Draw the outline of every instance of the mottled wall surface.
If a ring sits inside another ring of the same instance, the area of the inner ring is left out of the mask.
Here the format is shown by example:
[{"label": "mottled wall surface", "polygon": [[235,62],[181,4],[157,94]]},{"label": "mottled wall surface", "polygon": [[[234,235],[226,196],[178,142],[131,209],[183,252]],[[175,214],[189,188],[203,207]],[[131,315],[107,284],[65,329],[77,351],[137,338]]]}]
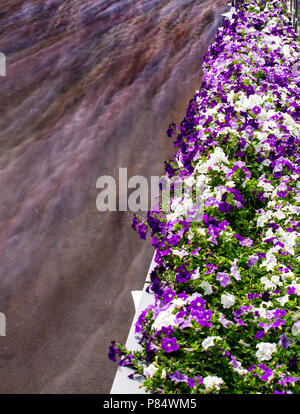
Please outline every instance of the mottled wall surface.
[{"label": "mottled wall surface", "polygon": [[96,179],[102,175],[118,176],[119,167],[128,167],[128,175],[161,175],[164,160],[173,154],[172,141],[166,135],[168,123],[182,121],[189,100],[201,83],[201,58],[212,39],[226,4],[226,0],[85,0],[24,0],[8,0],[0,2],[0,51],[5,53],[7,60],[6,77],[0,77],[0,311],[6,315],[6,337],[0,337],[0,393],[108,393],[117,367],[107,359],[107,349],[112,339],[125,341],[134,311],[130,291],[142,288],[153,252],[150,242],[141,242],[131,228],[131,212],[100,213],[96,208]]}]

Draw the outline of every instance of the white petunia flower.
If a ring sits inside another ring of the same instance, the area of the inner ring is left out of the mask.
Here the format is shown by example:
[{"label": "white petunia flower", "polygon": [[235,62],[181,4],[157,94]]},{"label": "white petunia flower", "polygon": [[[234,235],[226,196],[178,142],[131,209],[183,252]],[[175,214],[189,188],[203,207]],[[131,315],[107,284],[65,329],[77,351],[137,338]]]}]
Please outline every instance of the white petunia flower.
[{"label": "white petunia flower", "polygon": [[269,228],[266,233],[264,239],[263,237],[263,241],[264,241],[271,238],[275,236],[275,234],[273,232],[272,228]]},{"label": "white petunia flower", "polygon": [[191,280],[195,280],[200,278],[200,272],[199,267],[193,271],[191,278]]},{"label": "white petunia flower", "polygon": [[235,187],[235,182],[233,181],[230,181],[226,182],[225,186],[228,188],[232,188]]},{"label": "white petunia flower", "polygon": [[215,388],[218,390],[219,390],[221,385],[224,381],[220,378],[216,376],[208,376],[203,379],[203,383],[207,391],[208,390]]},{"label": "white petunia flower", "polygon": [[208,295],[212,294],[212,285],[206,281],[202,281],[200,285],[200,287],[204,289],[204,295]]},{"label": "white petunia flower", "polygon": [[275,284],[279,286],[283,285],[282,284],[282,282],[280,280],[280,276],[276,275],[272,275],[274,276],[271,276],[271,281]]},{"label": "white petunia flower", "polygon": [[184,184],[186,189],[187,188],[192,187],[195,182],[196,181],[194,176],[192,175],[184,179]]},{"label": "white petunia flower", "polygon": [[284,214],[283,212],[279,210],[280,211],[275,212],[273,216],[279,220],[286,218],[285,212]]},{"label": "white petunia flower", "polygon": [[178,309],[184,306],[187,302],[188,301],[186,301],[181,298],[176,298],[178,299],[174,299],[171,304],[168,310],[170,311],[168,312],[172,312],[174,309]]},{"label": "white petunia flower", "polygon": [[277,264],[277,258],[272,254],[267,254],[266,258],[262,263],[260,266],[260,267],[264,267],[264,265],[267,269],[267,271],[269,271],[273,269]]},{"label": "white petunia flower", "polygon": [[176,317],[177,316],[173,314],[168,310],[167,310],[159,313],[159,314],[152,325],[152,328],[156,330],[160,330],[163,327],[174,326],[176,325],[175,321]]},{"label": "white petunia flower", "polygon": [[228,294],[222,294],[221,297],[221,303],[223,306],[223,308],[229,308],[234,305],[235,301],[235,296],[227,293]]},{"label": "white petunia flower", "polygon": [[143,371],[144,375],[148,378],[152,378],[157,371],[159,369],[153,364],[152,364],[147,367],[145,367]]},{"label": "white petunia flower", "polygon": [[287,293],[286,295],[276,299],[281,305],[282,306],[284,306],[289,300],[289,296]]},{"label": "white petunia flower", "polygon": [[202,346],[204,349],[208,349],[210,347],[214,346],[214,343],[215,339],[219,339],[221,340],[222,338],[218,336],[210,336],[206,338],[202,341]]},{"label": "white petunia flower", "polygon": [[181,258],[189,254],[184,250],[182,249],[183,250],[178,250],[174,249],[173,251],[172,249],[172,253],[177,256]]},{"label": "white petunia flower", "polygon": [[256,346],[258,349],[256,353],[256,355],[259,361],[270,360],[272,357],[272,353],[276,352],[277,348],[276,344],[272,343],[265,342],[261,343],[256,345]]}]

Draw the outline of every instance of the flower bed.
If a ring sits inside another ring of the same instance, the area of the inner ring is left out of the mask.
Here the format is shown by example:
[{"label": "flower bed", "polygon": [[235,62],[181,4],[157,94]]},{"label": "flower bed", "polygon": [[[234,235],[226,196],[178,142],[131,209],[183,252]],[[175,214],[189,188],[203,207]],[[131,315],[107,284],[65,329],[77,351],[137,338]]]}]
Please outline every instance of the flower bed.
[{"label": "flower bed", "polygon": [[177,155],[165,166],[168,177],[189,177],[190,186],[205,188],[202,197],[204,212],[197,221],[187,220],[183,214],[190,200],[177,198],[172,201],[172,214],[148,213],[146,222],[135,216],[133,227],[144,239],[149,232],[156,250],[156,267],[151,275],[151,288],[155,293],[155,304],[150,306],[140,315],[136,328],[143,350],[134,353],[113,341],[108,356],[115,361],[117,355],[121,357],[119,364],[133,366],[131,377],[144,374],[146,390],[157,393],[300,393],[299,360],[300,316],[299,215],[300,211],[299,94],[298,48],[285,1],[235,0],[236,14],[226,19],[204,61],[204,76],[201,88],[190,102],[186,117],[179,128],[172,124],[168,132],[169,136],[176,135]]}]

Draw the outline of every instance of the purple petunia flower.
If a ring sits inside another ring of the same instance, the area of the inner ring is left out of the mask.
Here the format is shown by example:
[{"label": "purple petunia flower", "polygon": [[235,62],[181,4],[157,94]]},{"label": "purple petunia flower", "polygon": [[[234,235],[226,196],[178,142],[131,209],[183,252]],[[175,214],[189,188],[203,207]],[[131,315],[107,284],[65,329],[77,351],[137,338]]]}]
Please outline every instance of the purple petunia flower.
[{"label": "purple petunia flower", "polygon": [[270,293],[267,291],[266,291],[262,294],[261,299],[264,301],[268,301],[269,297],[270,297]]},{"label": "purple petunia flower", "polygon": [[256,298],[259,298],[260,296],[261,295],[257,294],[248,293],[247,296],[248,300],[252,301],[253,300]]},{"label": "purple petunia flower", "polygon": [[219,272],[216,278],[220,283],[223,287],[225,287],[229,284],[231,283],[230,280],[228,273],[224,272]]},{"label": "purple petunia flower", "polygon": [[119,349],[115,346],[116,344],[116,342],[115,341],[111,341],[112,346],[109,346],[109,349],[108,358],[113,361],[116,362],[116,356],[121,356],[121,353]]},{"label": "purple petunia flower", "polygon": [[271,377],[273,376],[274,372],[273,373],[272,369],[266,367],[265,364],[261,364],[260,363],[259,368],[264,371],[264,374],[259,377],[262,381],[266,381]]},{"label": "purple petunia flower", "polygon": [[139,235],[142,240],[146,240],[147,230],[148,232],[148,227],[147,225],[143,223],[141,223],[137,224],[138,231],[137,229],[137,231]]},{"label": "purple petunia flower", "polygon": [[189,254],[192,256],[195,255],[201,250],[201,247],[199,247],[197,248]]},{"label": "purple petunia flower", "polygon": [[252,247],[250,246],[254,243],[253,242],[250,238],[245,238],[244,240],[240,242],[240,245],[243,246]]},{"label": "purple petunia flower", "polygon": [[190,303],[190,307],[195,309],[200,310],[200,309],[202,310],[206,302],[206,300],[199,296],[195,299],[193,299]]},{"label": "purple petunia flower", "polygon": [[274,312],[274,317],[277,318],[281,318],[285,316],[286,314],[287,313],[285,309],[279,309],[277,308]]},{"label": "purple petunia flower", "polygon": [[245,238],[242,236],[238,234],[237,235],[236,233],[235,238],[238,240],[240,245],[244,247],[244,246],[251,247],[251,246],[253,243],[253,241],[249,238]]},{"label": "purple petunia flower", "polygon": [[163,326],[160,331],[160,333],[166,336],[167,337],[168,337],[174,333],[174,329],[170,326],[167,327]]},{"label": "purple petunia flower", "polygon": [[190,378],[188,380],[188,385],[190,388],[194,388],[195,386],[195,380]]},{"label": "purple petunia flower", "polygon": [[214,270],[218,269],[218,267],[214,265],[207,263],[204,265],[210,269],[206,271],[205,270],[204,274],[210,274],[214,272]]},{"label": "purple petunia flower", "polygon": [[161,348],[166,351],[165,352],[169,353],[175,351],[177,351],[179,348],[179,344],[178,346],[177,339],[174,337],[170,338],[163,338],[163,343],[162,341]]},{"label": "purple petunia flower", "polygon": [[227,213],[233,210],[233,206],[230,204],[226,202],[222,202],[220,203],[219,204],[219,211],[223,213]]},{"label": "purple petunia flower", "polygon": [[265,333],[266,332],[270,329],[271,325],[265,322],[259,322],[257,325],[264,329]]},{"label": "purple petunia flower", "polygon": [[266,254],[261,252],[256,254],[258,255],[257,256],[260,258],[265,258],[266,256]]},{"label": "purple petunia flower", "polygon": [[121,366],[132,366],[132,361],[134,360],[134,356],[133,355],[129,355],[120,360],[118,365]]},{"label": "purple petunia flower", "polygon": [[151,305],[148,307],[140,314],[136,323],[135,329],[135,333],[141,333],[141,332],[143,329],[143,324],[145,321],[145,317],[148,312],[152,307]]},{"label": "purple petunia flower", "polygon": [[298,365],[298,358],[299,357],[295,356],[289,360],[287,365],[288,365],[289,368],[293,368],[291,367],[296,366]]},{"label": "purple petunia flower", "polygon": [[187,383],[188,381],[188,377],[186,375],[182,374],[177,370],[172,374],[169,374],[169,378],[174,382],[176,383],[183,382]]},{"label": "purple petunia flower", "polygon": [[235,317],[234,320],[236,321],[238,325],[243,326],[247,326],[247,324],[240,318]]},{"label": "purple petunia flower", "polygon": [[271,326],[273,328],[275,328],[285,325],[286,321],[281,319],[277,319]]},{"label": "purple petunia flower", "polygon": [[265,337],[265,332],[263,331],[258,331],[255,335],[255,339],[260,340],[264,335]]},{"label": "purple petunia flower", "polygon": [[156,352],[159,348],[155,345],[153,344],[152,339],[151,337],[147,344],[145,350],[146,350],[147,358],[146,356],[147,361],[148,361],[152,360],[155,356]]},{"label": "purple petunia flower", "polygon": [[258,192],[257,196],[256,196],[258,200],[262,201],[260,202],[265,202],[267,200],[264,196],[264,192]]},{"label": "purple petunia flower", "polygon": [[260,114],[261,112],[261,108],[257,106],[254,106],[252,109],[253,113],[256,115]]},{"label": "purple petunia flower", "polygon": [[287,349],[291,343],[291,341],[289,341],[286,335],[287,334],[282,334],[280,337],[279,344],[283,349]]},{"label": "purple petunia flower", "polygon": [[300,379],[300,377],[294,377],[286,376],[286,377],[279,381],[278,380],[278,384],[283,385],[281,386],[285,386],[289,383],[293,384]]},{"label": "purple petunia flower", "polygon": [[162,297],[164,301],[164,303],[168,303],[172,301],[172,300],[175,296],[175,292],[173,290],[169,289],[168,289],[163,293]]},{"label": "purple petunia flower", "polygon": [[248,260],[247,264],[250,268],[251,267],[256,264],[257,260],[258,262],[258,257],[255,255],[251,255]]},{"label": "purple petunia flower", "polygon": [[210,320],[212,316],[212,311],[210,310],[206,310],[202,309],[204,310],[193,310],[191,313],[191,317],[196,320],[196,322],[203,326],[210,327],[212,326],[212,322],[211,324]]},{"label": "purple petunia flower", "polygon": [[184,264],[180,266],[176,269],[177,272],[175,280],[176,283],[183,283],[191,279],[191,273],[186,269],[186,265]]}]

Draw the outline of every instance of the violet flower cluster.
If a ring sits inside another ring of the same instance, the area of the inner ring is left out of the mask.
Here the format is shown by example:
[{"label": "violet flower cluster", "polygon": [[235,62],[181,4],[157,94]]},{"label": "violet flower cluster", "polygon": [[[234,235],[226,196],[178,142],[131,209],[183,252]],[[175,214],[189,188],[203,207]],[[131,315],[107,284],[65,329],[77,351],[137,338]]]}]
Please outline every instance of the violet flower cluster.
[{"label": "violet flower cluster", "polygon": [[179,127],[172,124],[167,132],[170,137],[176,136],[175,146],[177,151],[173,159],[166,163],[166,172],[169,179],[175,176],[188,178],[190,185],[204,187],[202,194],[203,213],[197,221],[186,220],[186,211],[195,204],[191,194],[171,199],[171,213],[149,212],[146,220],[135,217],[133,226],[143,239],[150,232],[156,252],[155,258],[156,266],[151,275],[149,290],[155,293],[155,303],[142,312],[136,325],[136,333],[140,335],[141,351],[132,352],[114,341],[110,348],[110,359],[120,356],[120,364],[130,366],[134,369],[131,379],[143,374],[145,390],[156,393],[256,393],[269,394],[300,393],[299,357],[300,323],[299,298],[300,294],[299,237],[300,190],[299,111],[300,72],[299,50],[285,1],[265,0],[234,0],[234,14],[225,20],[203,62],[204,75],[201,87],[189,104],[185,118]]}]

